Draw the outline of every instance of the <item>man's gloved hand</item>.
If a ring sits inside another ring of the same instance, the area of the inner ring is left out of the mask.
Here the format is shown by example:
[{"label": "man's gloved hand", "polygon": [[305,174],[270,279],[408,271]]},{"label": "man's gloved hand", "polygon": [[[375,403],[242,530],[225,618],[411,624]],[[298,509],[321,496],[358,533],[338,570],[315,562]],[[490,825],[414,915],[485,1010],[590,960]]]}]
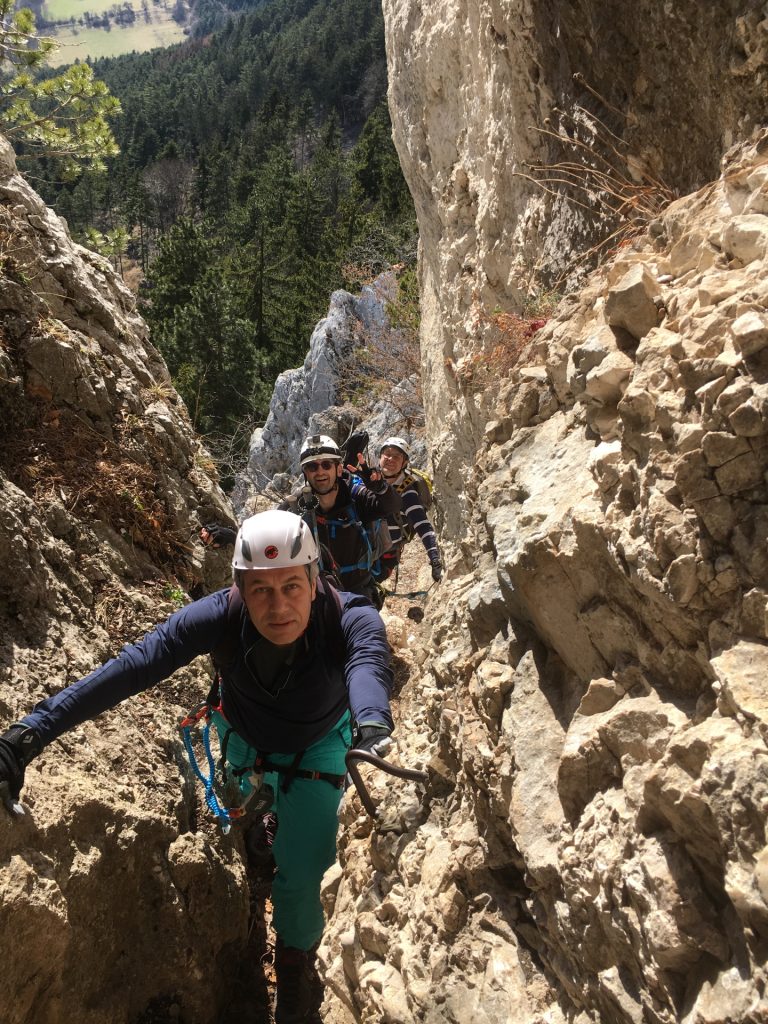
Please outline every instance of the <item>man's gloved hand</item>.
[{"label": "man's gloved hand", "polygon": [[346,468],[352,473],[360,477],[363,483],[368,489],[378,493],[384,489],[381,473],[378,469],[373,468],[368,465],[364,458],[361,457],[357,465],[348,464]]},{"label": "man's gloved hand", "polygon": [[[359,725],[355,727],[352,740],[352,749],[364,751],[382,758],[392,743],[389,729],[384,725],[377,723]],[[346,793],[352,785],[351,775],[347,774],[344,793],[340,801],[337,813],[340,819],[343,815],[347,798]]]},{"label": "man's gloved hand", "polygon": [[353,744],[354,749],[363,750],[382,757],[392,744],[389,729],[381,725],[373,725],[361,725],[358,729]]},{"label": "man's gloved hand", "polygon": [[441,580],[443,573],[443,569],[441,561],[439,557],[437,557],[430,560],[432,576],[433,581],[437,582]]},{"label": "man's gloved hand", "polygon": [[22,725],[14,725],[0,737],[0,797],[9,811],[15,812],[14,804],[19,800],[26,767],[42,748],[39,737],[32,729]]},{"label": "man's gloved hand", "polygon": [[230,546],[234,545],[238,533],[232,529],[217,523],[208,523],[201,530],[201,538],[206,545],[215,548]]}]

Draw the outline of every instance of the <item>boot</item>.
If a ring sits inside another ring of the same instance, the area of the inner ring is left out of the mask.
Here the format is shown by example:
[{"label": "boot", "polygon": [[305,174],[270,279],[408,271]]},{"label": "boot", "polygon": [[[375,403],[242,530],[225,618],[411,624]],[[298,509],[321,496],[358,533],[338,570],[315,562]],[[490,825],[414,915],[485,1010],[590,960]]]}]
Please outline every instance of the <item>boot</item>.
[{"label": "boot", "polygon": [[284,945],[278,937],[275,952],[275,967],[277,986],[275,1014],[275,1024],[321,1024],[319,1010],[323,997],[323,988],[315,967],[315,958],[318,944],[306,951]]}]

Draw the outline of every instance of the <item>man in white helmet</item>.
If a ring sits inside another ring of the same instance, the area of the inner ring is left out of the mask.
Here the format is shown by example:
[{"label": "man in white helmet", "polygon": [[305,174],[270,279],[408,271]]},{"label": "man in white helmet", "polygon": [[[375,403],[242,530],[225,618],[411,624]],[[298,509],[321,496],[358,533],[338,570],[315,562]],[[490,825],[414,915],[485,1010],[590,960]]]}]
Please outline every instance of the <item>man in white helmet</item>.
[{"label": "man in white helmet", "polygon": [[321,877],[335,859],[337,814],[345,773],[345,756],[355,732],[355,747],[382,753],[393,725],[389,705],[392,680],[390,653],[382,620],[368,602],[353,594],[334,592],[318,575],[318,553],[312,533],[302,519],[288,512],[274,510],[247,518],[237,534],[233,563],[234,585],[189,604],[96,671],[38,704],[31,713],[0,736],[0,796],[18,801],[26,767],[41,750],[68,730],[161,681],[201,654],[213,654],[219,671],[220,703],[212,714],[221,735],[226,738],[226,759],[245,796],[259,772],[279,822],[273,848],[276,870],[272,888],[273,922],[277,937],[275,959],[277,981],[276,1024],[315,1024],[323,990],[315,969],[315,953],[324,925],[320,894]]},{"label": "man in white helmet", "polygon": [[383,479],[400,494],[402,505],[401,512],[390,516],[388,521],[395,557],[399,560],[404,546],[413,536],[418,535],[425,549],[431,568],[433,580],[437,582],[442,578],[442,563],[435,530],[428,516],[417,478],[409,471],[410,447],[404,438],[392,435],[383,441],[379,449],[379,463]]},{"label": "man in white helmet", "polygon": [[[307,485],[281,503],[279,508],[296,512],[308,522],[319,543],[323,568],[332,572],[339,578],[344,589],[366,596],[377,607],[381,606],[382,594],[375,581],[376,562],[379,554],[375,549],[375,525],[386,531],[386,518],[401,509],[401,496],[384,481],[378,471],[367,466],[363,457],[354,465],[344,467],[342,453],[337,443],[327,435],[312,435],[304,441],[300,454],[300,463]],[[391,544],[387,532],[386,545]]]}]

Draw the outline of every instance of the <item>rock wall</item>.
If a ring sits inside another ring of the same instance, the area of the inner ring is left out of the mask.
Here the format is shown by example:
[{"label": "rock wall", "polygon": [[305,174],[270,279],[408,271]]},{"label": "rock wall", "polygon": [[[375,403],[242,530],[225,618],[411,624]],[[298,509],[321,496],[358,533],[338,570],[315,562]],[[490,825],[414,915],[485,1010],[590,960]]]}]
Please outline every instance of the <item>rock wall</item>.
[{"label": "rock wall", "polygon": [[[322,953],[333,992],[325,1021],[532,1023],[546,1020],[625,1024],[758,1022],[768,1015],[766,992],[768,761],[768,523],[768,133],[727,153],[719,181],[671,205],[639,239],[571,296],[533,340],[499,388],[495,370],[477,361],[457,382],[468,402],[480,394],[494,403],[462,494],[464,534],[454,535],[447,579],[427,608],[427,634],[410,650],[415,674],[400,697],[398,757],[431,773],[426,798],[402,783],[371,782],[381,806],[381,827],[374,830],[354,799],[346,806],[341,870],[325,880],[332,926]],[[429,397],[433,413],[442,400],[433,382]],[[453,449],[469,446],[466,429]]]},{"label": "rock wall", "polygon": [[460,536],[464,525],[462,503],[450,499],[468,486],[488,411],[480,395],[468,400],[455,381],[451,368],[484,347],[488,340],[481,311],[518,308],[533,284],[561,287],[576,249],[592,240],[581,205],[599,206],[599,199],[582,191],[554,196],[531,181],[530,163],[585,159],[585,151],[564,147],[554,134],[597,116],[616,137],[610,141],[624,156],[619,163],[628,179],[659,179],[682,195],[717,176],[719,156],[765,117],[768,41],[765,4],[740,0],[704,5],[692,0],[660,5],[653,0],[563,3],[549,0],[384,0],[391,108],[396,146],[417,207],[422,249],[421,273],[424,369],[431,386],[427,427],[438,487],[444,492],[447,531]]},{"label": "rock wall", "polygon": [[311,432],[328,432],[335,437],[339,432],[328,418],[328,410],[340,405],[340,377],[355,348],[369,339],[376,339],[386,327],[385,304],[393,288],[393,281],[381,279],[374,284],[363,288],[359,297],[340,289],[332,294],[327,316],[317,324],[310,341],[308,354],[302,367],[284,371],[276,380],[268,417],[263,427],[257,429],[251,437],[248,463],[238,483],[234,498],[236,505],[241,507],[270,484],[276,474],[294,475],[299,472],[299,453],[303,439]]},{"label": "rock wall", "polygon": [[[65,226],[16,172],[12,150],[0,137],[0,562],[0,729],[4,729],[44,697],[85,674],[172,611],[185,590],[211,589],[223,582],[225,567],[196,541],[201,521],[232,515],[206,452],[201,447],[130,294],[106,260],[72,243]],[[184,774],[175,718],[207,693],[208,674],[203,666],[185,671],[158,694],[147,694],[65,735],[29,767],[23,797],[27,814],[13,819],[0,807],[0,930],[4,958],[0,981],[0,1019],[9,1024],[78,1022],[94,1024],[222,1019],[248,929],[248,894],[236,841],[211,835],[200,818],[189,771]]]}]

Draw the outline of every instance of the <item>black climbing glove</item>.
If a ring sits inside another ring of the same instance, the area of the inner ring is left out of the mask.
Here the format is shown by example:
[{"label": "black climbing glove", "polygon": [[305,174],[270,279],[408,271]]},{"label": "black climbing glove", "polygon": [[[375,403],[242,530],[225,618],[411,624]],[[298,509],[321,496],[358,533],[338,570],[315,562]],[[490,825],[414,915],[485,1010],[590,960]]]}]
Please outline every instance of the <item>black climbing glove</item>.
[{"label": "black climbing glove", "polygon": [[441,580],[443,573],[443,569],[441,561],[439,557],[437,557],[430,560],[433,581],[437,582]]},{"label": "black climbing glove", "polygon": [[382,478],[379,470],[371,467],[365,462],[360,463],[362,464],[352,467],[350,463],[351,472],[355,473],[362,481],[366,488],[377,494],[382,493],[386,487],[386,483]]},{"label": "black climbing glove", "polygon": [[363,750],[381,757],[391,745],[390,730],[380,724],[358,726],[353,743],[354,749]]},{"label": "black climbing glove", "polygon": [[214,548],[232,546],[236,541],[237,531],[217,523],[211,523],[205,525],[202,529],[208,534],[208,538],[203,538],[205,544]]},{"label": "black climbing glove", "polygon": [[369,436],[366,431],[362,430],[352,433],[344,445],[344,460],[345,464],[358,465],[360,455],[365,453],[368,447],[369,441]]},{"label": "black climbing glove", "polygon": [[19,800],[26,767],[36,755],[40,753],[42,746],[39,736],[31,729],[22,725],[14,725],[0,737],[0,798],[9,810],[13,810],[13,803]]}]

